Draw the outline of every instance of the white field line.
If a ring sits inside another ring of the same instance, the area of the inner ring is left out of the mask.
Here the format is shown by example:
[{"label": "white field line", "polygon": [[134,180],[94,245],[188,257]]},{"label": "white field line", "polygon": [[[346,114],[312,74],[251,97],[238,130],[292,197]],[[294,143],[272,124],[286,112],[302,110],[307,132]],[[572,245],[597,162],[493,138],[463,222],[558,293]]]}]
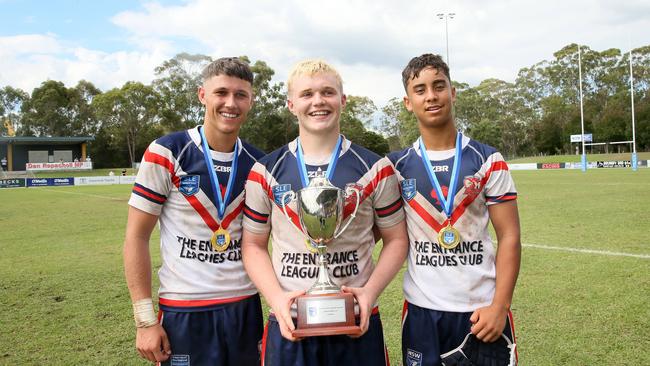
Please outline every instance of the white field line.
[{"label": "white field line", "polygon": [[54,192],[59,193],[72,194],[86,196],[104,199],[111,200],[120,201],[125,199],[123,198],[119,198],[107,196],[98,195],[94,194],[84,193],[69,191],[61,190],[60,188],[54,189],[52,189],[41,187],[36,188],[39,190]]},{"label": "white field line", "polygon": [[596,250],[576,248],[551,246],[535,244],[529,244],[525,243],[521,246],[526,247],[550,250],[554,250],[572,252],[579,253],[592,254],[612,256],[617,256],[637,258],[646,259],[650,259],[650,255],[646,254],[636,254],[620,252],[616,252],[600,250]]}]

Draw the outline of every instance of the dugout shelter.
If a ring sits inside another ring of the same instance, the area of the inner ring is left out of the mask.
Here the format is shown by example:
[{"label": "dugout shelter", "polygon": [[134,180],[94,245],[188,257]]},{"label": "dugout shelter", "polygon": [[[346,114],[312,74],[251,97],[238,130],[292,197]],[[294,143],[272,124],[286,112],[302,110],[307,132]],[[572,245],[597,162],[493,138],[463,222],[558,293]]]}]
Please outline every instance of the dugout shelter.
[{"label": "dugout shelter", "polygon": [[25,171],[27,163],[45,163],[72,162],[76,159],[83,162],[87,160],[87,144],[95,139],[92,137],[48,137],[0,136],[0,159],[6,156],[8,171]]}]

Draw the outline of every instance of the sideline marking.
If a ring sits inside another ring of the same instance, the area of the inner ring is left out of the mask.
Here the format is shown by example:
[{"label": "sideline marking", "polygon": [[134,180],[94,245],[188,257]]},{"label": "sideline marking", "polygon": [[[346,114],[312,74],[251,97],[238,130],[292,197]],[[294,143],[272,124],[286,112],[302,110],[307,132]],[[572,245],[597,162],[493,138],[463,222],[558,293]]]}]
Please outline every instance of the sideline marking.
[{"label": "sideline marking", "polygon": [[555,250],[572,252],[592,254],[629,257],[645,259],[650,259],[650,255],[644,254],[636,254],[619,252],[615,252],[600,250],[582,249],[578,248],[564,247],[550,246],[534,244],[522,244],[523,247],[528,247],[542,249]]}]

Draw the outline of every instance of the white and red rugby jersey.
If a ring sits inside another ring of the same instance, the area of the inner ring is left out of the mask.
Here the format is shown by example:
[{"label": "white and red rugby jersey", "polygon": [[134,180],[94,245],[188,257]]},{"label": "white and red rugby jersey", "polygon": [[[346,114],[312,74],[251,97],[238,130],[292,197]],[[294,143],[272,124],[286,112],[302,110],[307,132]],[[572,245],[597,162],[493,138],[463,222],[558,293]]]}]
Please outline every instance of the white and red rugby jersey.
[{"label": "white and red rugby jersey", "polygon": [[[407,301],[421,307],[442,311],[469,312],[490,304],[493,298],[495,287],[495,249],[488,230],[489,213],[486,206],[516,199],[517,195],[508,167],[501,154],[491,147],[463,136],[462,143],[462,157],[456,195],[453,199],[452,225],[460,232],[461,242],[455,249],[447,250],[438,245],[438,232],[446,223],[446,215],[421,158],[418,142],[403,150],[389,154],[389,158],[395,167],[399,181],[406,215],[410,246],[404,282],[404,293]],[[454,149],[446,151],[427,152],[444,195],[448,192],[454,160]]]},{"label": "white and red rugby jersey", "polygon": [[[198,303],[191,300],[228,300],[257,293],[257,291],[245,271],[241,259],[241,224],[244,201],[244,186],[251,167],[264,154],[249,144],[240,140],[237,153],[238,165],[235,179],[222,221],[218,220],[216,198],[213,192],[201,145],[201,139],[197,128],[170,134],[153,141],[145,152],[132,192],[129,205],[154,215],[159,215],[162,265],[159,271],[161,303],[170,300],[190,300],[185,302],[174,302],[178,306],[191,306]],[[236,153],[226,154],[211,151],[214,167],[217,172],[223,196],[228,180],[231,164],[222,160],[232,160]],[[212,235],[221,225],[229,231],[231,242],[227,250],[220,252],[213,250],[210,243]]]},{"label": "white and red rugby jersey", "polygon": [[[328,248],[330,276],[336,284],[359,287],[365,285],[374,268],[372,254],[375,244],[372,231],[373,223],[382,228],[391,227],[404,219],[402,203],[394,170],[389,161],[362,147],[344,139],[331,183],[341,189],[345,189],[346,185],[354,185],[361,190],[361,202],[355,219],[341,236],[331,242]],[[251,170],[246,187],[246,202],[243,224],[246,229],[255,233],[270,233],[272,244],[272,262],[277,278],[284,291],[307,290],[315,281],[318,274],[317,254],[310,252],[306,245],[306,236],[300,232],[295,200],[287,205],[290,222],[285,216],[280,205],[281,194],[289,190],[297,191],[303,188],[296,160],[296,139],[290,143],[261,159]],[[310,161],[309,156],[304,157],[309,178],[325,174],[329,161]],[[354,209],[356,198],[346,200],[343,226]]]}]

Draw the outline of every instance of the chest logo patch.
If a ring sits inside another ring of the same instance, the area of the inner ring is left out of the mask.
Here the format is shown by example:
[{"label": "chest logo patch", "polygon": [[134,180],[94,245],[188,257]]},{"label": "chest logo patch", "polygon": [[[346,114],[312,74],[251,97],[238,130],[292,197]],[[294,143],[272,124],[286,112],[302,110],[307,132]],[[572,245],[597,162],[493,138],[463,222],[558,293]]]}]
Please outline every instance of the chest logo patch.
[{"label": "chest logo patch", "polygon": [[468,196],[472,197],[476,197],[480,192],[480,179],[474,176],[466,176],[463,181],[463,185],[465,189],[465,194]]},{"label": "chest logo patch", "polygon": [[281,201],[284,194],[285,193],[291,190],[291,184],[280,184],[272,187],[273,197],[274,197],[274,201],[278,206],[282,206],[288,204],[290,196],[289,195],[285,196],[283,204]]},{"label": "chest logo patch", "polygon": [[416,179],[411,178],[413,179],[406,179],[402,181],[401,182],[401,190],[402,196],[404,200],[408,201],[412,200],[415,196],[417,192],[416,185]]},{"label": "chest logo patch", "polygon": [[180,177],[179,190],[183,195],[187,196],[191,196],[197,193],[199,189],[200,183],[200,175],[187,175]]}]

